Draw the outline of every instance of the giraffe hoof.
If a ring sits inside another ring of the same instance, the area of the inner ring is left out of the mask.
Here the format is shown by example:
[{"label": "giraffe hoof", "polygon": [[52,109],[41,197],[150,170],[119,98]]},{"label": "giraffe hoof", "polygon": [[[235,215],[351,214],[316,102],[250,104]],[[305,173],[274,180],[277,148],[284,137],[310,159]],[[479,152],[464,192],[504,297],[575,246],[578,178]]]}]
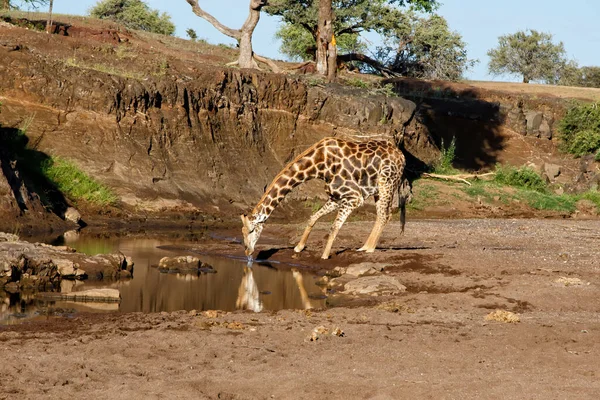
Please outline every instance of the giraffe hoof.
[{"label": "giraffe hoof", "polygon": [[356,250],[358,252],[362,252],[367,250],[363,247],[360,248]]},{"label": "giraffe hoof", "polygon": [[304,246],[297,245],[294,249],[294,252],[299,253],[303,251],[304,247]]}]

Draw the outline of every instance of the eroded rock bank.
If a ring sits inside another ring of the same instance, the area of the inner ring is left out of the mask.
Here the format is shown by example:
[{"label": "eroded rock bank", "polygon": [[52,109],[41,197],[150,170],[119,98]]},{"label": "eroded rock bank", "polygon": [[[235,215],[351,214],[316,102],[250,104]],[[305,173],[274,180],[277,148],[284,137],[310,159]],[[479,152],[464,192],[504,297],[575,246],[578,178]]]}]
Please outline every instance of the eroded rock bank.
[{"label": "eroded rock bank", "polygon": [[131,278],[133,273],[133,260],[121,254],[107,254],[91,256],[77,252],[67,246],[53,246],[42,243],[31,243],[20,240],[18,236],[0,232],[0,291],[5,291],[10,293],[40,291],[54,291],[62,288],[62,281],[91,280],[114,280]]}]

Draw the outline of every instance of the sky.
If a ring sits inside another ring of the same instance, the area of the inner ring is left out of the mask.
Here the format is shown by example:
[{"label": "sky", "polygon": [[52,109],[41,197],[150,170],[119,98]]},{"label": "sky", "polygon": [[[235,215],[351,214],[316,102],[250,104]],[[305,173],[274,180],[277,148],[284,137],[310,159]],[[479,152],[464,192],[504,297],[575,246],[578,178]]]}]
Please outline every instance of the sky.
[{"label": "sky", "polygon": [[[553,34],[555,43],[563,42],[569,59],[574,59],[581,66],[600,66],[600,0],[594,0],[495,0],[441,0],[442,4],[437,13],[447,19],[451,29],[461,34],[466,45],[469,58],[478,59],[479,63],[464,75],[469,80],[520,81],[519,77],[490,75],[487,70],[488,59],[487,51],[497,45],[499,36],[527,29],[533,29]],[[234,44],[235,41],[220,33],[207,22],[193,14],[189,5],[185,0],[145,0],[150,7],[168,13],[176,26],[176,36],[186,38],[185,30],[192,27],[197,33],[199,38],[205,39],[210,43],[225,43]],[[225,25],[231,28],[240,28],[248,15],[249,0],[199,0],[199,5]],[[279,51],[279,42],[273,37],[279,23],[278,19],[263,13],[254,33],[253,43],[254,51],[261,55],[277,59],[286,59]],[[54,13],[85,15],[98,0],[54,0]]]}]

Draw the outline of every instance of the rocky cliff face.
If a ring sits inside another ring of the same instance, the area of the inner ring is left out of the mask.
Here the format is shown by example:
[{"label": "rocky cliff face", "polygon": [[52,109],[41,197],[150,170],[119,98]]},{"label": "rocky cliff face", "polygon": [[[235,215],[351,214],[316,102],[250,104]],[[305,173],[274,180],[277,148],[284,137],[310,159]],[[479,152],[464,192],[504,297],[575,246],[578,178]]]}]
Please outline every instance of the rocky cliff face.
[{"label": "rocky cliff face", "polygon": [[[70,38],[49,37],[53,44],[45,50],[42,42],[49,38],[34,32],[25,32],[24,36],[5,37],[1,46],[0,89],[2,106],[0,121],[3,127],[16,127],[27,117],[33,121],[28,130],[29,139],[39,151],[72,159],[83,169],[115,190],[126,204],[153,210],[175,207],[194,207],[206,212],[216,212],[228,207],[245,208],[257,200],[265,187],[283,166],[297,154],[326,135],[340,135],[362,139],[373,137],[396,139],[404,133],[415,112],[415,103],[398,97],[365,96],[341,87],[308,86],[298,78],[252,71],[207,67],[188,75],[181,73],[138,79],[63,64],[53,54],[63,47],[74,46]],[[428,138],[410,137],[406,144],[418,143],[423,155],[432,150],[422,145]],[[90,43],[78,40],[78,52]],[[309,186],[300,196],[312,193]],[[420,135],[413,128],[409,135]]]}]

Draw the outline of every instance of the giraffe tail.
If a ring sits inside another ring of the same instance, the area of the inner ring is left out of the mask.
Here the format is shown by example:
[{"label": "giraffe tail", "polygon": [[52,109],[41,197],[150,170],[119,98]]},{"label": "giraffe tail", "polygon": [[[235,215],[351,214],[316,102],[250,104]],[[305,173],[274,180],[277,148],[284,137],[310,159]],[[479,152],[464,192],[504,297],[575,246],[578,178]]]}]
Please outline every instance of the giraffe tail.
[{"label": "giraffe tail", "polygon": [[406,218],[406,204],[412,200],[412,188],[410,182],[404,178],[398,188],[399,207],[400,211],[401,232],[403,235],[404,231]]}]

